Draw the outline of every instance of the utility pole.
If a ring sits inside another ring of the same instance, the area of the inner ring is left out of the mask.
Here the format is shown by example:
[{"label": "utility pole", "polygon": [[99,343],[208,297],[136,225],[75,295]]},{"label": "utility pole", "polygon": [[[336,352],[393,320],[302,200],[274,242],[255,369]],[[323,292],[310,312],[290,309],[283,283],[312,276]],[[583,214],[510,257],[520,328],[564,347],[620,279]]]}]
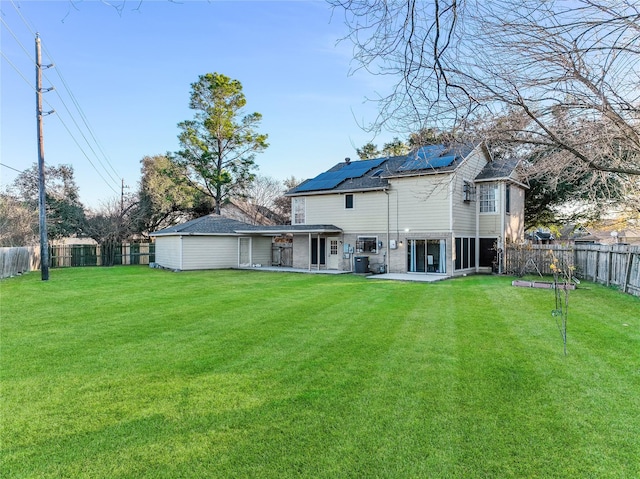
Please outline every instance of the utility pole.
[{"label": "utility pole", "polygon": [[121,216],[123,215],[124,211],[124,190],[129,188],[129,186],[126,186],[124,182],[124,178],[122,178],[121,181],[121,207],[120,212]]},{"label": "utility pole", "polygon": [[[35,45],[36,61],[36,102],[37,124],[38,152],[38,175],[39,197],[39,219],[40,241],[41,265],[41,278],[44,282],[49,279],[49,253],[46,220],[46,201],[45,178],[44,148],[43,135],[43,126],[42,95],[43,91],[42,84],[42,69],[50,67],[54,65],[47,65],[43,67],[41,57],[41,44],[39,34],[36,33]],[[54,112],[51,111],[45,114],[50,114]],[[51,91],[51,88],[45,91]]]}]

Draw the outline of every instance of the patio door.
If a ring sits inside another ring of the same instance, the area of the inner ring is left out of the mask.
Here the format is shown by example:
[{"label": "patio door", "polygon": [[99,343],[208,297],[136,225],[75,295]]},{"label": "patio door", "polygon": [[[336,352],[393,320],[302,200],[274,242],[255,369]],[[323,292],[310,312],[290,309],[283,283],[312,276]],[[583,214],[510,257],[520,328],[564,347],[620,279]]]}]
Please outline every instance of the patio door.
[{"label": "patio door", "polygon": [[445,273],[446,257],[446,240],[425,240],[418,239],[414,240],[408,240],[407,259],[407,271],[412,272],[425,273],[429,272],[436,273]]},{"label": "patio door", "polygon": [[[320,261],[319,265],[326,265],[326,238],[312,238],[311,245],[311,263],[317,266],[318,262],[318,254]],[[318,239],[319,241],[319,248],[318,245]]]},{"label": "patio door", "polygon": [[426,240],[421,240],[408,240],[408,263],[407,268],[408,272],[426,272]]},{"label": "patio door", "polygon": [[250,267],[252,262],[251,255],[251,237],[240,237],[238,245],[238,261],[239,267]]}]

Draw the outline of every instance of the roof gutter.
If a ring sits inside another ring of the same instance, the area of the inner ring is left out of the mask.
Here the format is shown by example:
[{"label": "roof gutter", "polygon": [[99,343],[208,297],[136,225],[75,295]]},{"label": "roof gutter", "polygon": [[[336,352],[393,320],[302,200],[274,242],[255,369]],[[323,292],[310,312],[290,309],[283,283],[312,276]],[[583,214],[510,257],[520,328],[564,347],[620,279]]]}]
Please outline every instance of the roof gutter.
[{"label": "roof gutter", "polygon": [[383,191],[389,186],[380,186],[378,187],[365,188],[349,189],[343,189],[321,190],[314,190],[299,192],[291,193],[287,193],[283,196],[288,197],[303,196],[332,194],[341,193],[355,193],[360,192],[379,191]]}]

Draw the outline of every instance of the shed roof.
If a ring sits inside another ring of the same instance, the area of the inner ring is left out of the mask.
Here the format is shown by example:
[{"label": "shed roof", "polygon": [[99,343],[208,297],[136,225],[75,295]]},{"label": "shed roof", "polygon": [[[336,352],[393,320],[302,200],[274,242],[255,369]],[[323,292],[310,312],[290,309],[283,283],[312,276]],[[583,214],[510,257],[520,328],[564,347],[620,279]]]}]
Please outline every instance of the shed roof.
[{"label": "shed roof", "polygon": [[231,219],[215,214],[211,214],[174,226],[151,233],[151,236],[156,236],[182,234],[214,234],[231,235],[236,234],[236,230],[241,229],[253,228],[253,226],[236,220]]},{"label": "shed roof", "polygon": [[229,236],[253,234],[256,235],[273,235],[295,233],[338,233],[343,230],[333,225],[279,225],[273,226],[253,225],[231,219],[215,214],[211,214],[174,226],[151,233],[151,236],[199,235],[224,235]]}]

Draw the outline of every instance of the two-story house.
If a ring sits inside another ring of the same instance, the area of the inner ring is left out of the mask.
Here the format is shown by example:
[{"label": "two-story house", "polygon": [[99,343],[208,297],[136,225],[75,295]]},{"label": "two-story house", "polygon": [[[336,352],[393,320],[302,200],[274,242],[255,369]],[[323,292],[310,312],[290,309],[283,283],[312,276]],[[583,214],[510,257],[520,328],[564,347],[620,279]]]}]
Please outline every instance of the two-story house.
[{"label": "two-story house", "polygon": [[518,242],[524,239],[524,194],[526,187],[516,176],[516,160],[495,161],[483,145],[472,147],[449,147],[443,144],[423,147],[408,155],[359,161],[344,161],[289,191],[292,203],[292,225],[257,226],[216,215],[210,215],[153,233],[156,241],[156,263],[163,267],[180,270],[271,266],[272,237],[292,237],[292,267],[302,269],[431,274],[450,276],[500,269],[500,250],[506,242]]},{"label": "two-story house", "polygon": [[292,200],[293,265],[299,268],[321,268],[357,271],[360,262],[366,262],[368,270],[376,272],[407,273],[430,273],[452,276],[476,272],[487,272],[500,267],[498,252],[506,242],[518,242],[524,239],[524,195],[526,187],[516,176],[516,160],[494,161],[485,147],[481,144],[474,147],[448,147],[444,145],[432,145],[420,148],[409,155],[358,161],[344,161],[286,193]]}]

